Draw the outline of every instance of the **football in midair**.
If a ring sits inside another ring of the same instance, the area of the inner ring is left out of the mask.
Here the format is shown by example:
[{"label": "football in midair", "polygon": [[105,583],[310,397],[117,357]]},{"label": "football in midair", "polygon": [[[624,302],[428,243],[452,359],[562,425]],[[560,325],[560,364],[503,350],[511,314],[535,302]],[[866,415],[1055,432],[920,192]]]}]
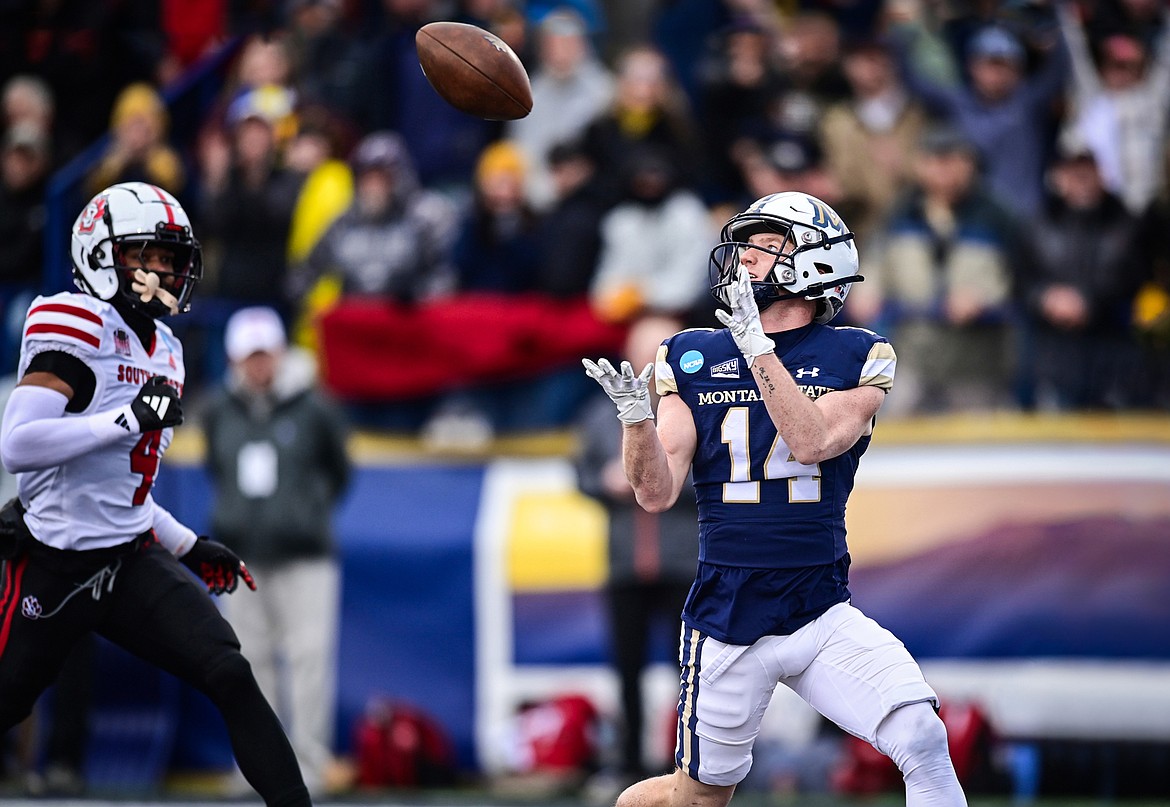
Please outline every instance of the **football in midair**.
[{"label": "football in midair", "polygon": [[522,62],[505,42],[492,33],[474,25],[449,21],[438,21],[422,26],[415,35],[419,61],[425,76],[438,94],[451,105],[468,114],[491,120],[512,120],[525,117],[531,110],[533,102],[530,80]]}]

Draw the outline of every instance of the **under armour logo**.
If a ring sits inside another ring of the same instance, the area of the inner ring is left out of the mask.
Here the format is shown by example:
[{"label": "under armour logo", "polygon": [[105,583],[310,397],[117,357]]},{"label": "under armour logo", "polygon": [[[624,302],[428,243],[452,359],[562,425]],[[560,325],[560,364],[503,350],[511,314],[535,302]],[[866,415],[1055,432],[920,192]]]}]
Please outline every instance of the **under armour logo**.
[{"label": "under armour logo", "polygon": [[796,371],[795,376],[799,379],[804,378],[806,375],[810,377],[818,377],[820,372],[820,367],[813,367],[811,368],[801,368]]},{"label": "under armour logo", "polygon": [[42,607],[38,600],[35,596],[30,595],[23,598],[21,605],[22,615],[28,619],[35,620],[41,616],[42,612]]}]

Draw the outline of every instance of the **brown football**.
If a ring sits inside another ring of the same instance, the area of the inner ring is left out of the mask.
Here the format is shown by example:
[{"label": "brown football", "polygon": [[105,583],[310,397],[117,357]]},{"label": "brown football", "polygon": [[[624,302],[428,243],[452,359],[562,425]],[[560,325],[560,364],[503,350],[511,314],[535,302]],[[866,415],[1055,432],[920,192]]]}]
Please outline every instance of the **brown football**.
[{"label": "brown football", "polygon": [[524,66],[509,46],[494,34],[474,25],[448,21],[427,23],[416,34],[416,46],[420,64],[429,83],[442,98],[459,110],[478,117],[493,120],[512,120],[525,117],[531,110],[533,102],[530,81]]}]

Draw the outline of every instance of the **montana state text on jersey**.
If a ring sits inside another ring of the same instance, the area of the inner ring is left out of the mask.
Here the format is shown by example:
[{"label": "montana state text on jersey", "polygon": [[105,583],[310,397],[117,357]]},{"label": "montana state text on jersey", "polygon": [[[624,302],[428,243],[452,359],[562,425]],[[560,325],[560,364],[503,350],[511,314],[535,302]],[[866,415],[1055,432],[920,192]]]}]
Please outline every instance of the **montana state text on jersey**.
[{"label": "montana state text on jersey", "polygon": [[[677,393],[689,407],[699,434],[719,434],[722,440],[699,440],[693,462],[693,479],[699,507],[700,572],[683,614],[685,623],[721,640],[747,646],[762,636],[790,634],[833,605],[848,600],[845,507],[859,461],[868,446],[871,429],[843,454],[811,466],[797,462],[778,434],[739,348],[727,330],[691,329],[676,334],[661,345],[654,370],[659,395]],[[813,324],[773,335],[777,354],[800,388],[813,399],[833,391],[869,385],[890,391],[897,359],[887,339],[864,329]]]}]

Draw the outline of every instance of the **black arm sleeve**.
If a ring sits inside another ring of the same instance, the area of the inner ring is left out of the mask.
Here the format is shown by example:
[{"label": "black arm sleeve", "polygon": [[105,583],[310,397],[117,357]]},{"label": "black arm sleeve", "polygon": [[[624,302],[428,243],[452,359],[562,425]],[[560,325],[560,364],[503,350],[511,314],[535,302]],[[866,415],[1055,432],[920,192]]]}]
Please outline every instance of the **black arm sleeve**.
[{"label": "black arm sleeve", "polygon": [[25,374],[33,372],[48,372],[58,377],[72,388],[74,394],[66,406],[66,412],[77,413],[84,411],[92,401],[95,390],[96,380],[92,370],[82,361],[74,356],[61,351],[49,350],[37,354],[30,362]]}]

